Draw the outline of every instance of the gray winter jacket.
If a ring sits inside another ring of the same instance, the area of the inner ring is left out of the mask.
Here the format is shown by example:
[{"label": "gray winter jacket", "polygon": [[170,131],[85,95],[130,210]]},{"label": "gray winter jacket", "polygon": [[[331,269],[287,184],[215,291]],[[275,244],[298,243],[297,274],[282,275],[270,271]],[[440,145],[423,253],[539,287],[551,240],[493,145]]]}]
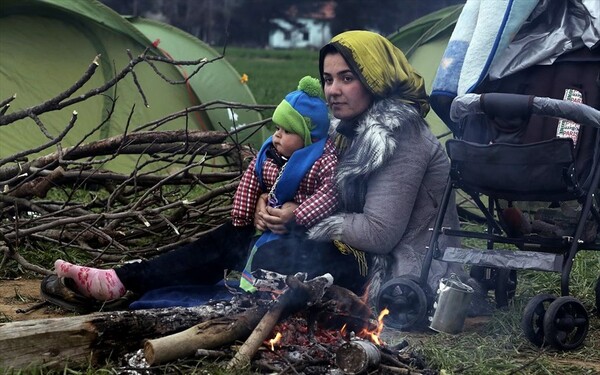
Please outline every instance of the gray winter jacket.
[{"label": "gray winter jacket", "polygon": [[[378,273],[372,280],[369,293],[372,297],[378,292],[380,284],[393,277],[410,275],[419,277],[430,236],[449,173],[449,162],[445,151],[424,120],[412,106],[393,99],[384,99],[374,103],[368,111],[359,118],[356,125],[356,134],[340,158],[337,170],[337,183],[340,190],[341,207],[356,207],[357,200],[362,208],[344,211],[325,219],[311,229],[309,236],[314,239],[337,239],[355,248],[374,256],[377,261],[370,271]],[[447,263],[434,261],[431,267],[428,282],[433,291],[437,290],[439,279],[450,271]],[[459,224],[455,206],[453,204],[447,212],[444,225],[457,228]],[[336,138],[339,121],[334,121],[332,128],[332,137]],[[449,238],[442,237],[439,242],[442,247],[448,246]],[[453,266],[451,271],[455,272],[462,267]]]}]

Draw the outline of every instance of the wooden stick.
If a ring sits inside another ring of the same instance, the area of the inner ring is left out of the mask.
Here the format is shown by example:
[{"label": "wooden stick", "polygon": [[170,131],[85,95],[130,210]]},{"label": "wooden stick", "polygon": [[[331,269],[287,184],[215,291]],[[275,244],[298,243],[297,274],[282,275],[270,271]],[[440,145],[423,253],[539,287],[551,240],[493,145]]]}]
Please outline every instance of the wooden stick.
[{"label": "wooden stick", "polygon": [[234,357],[227,365],[227,370],[233,370],[247,367],[261,345],[270,334],[282,315],[288,315],[301,310],[301,309],[320,301],[325,293],[326,288],[332,285],[333,279],[328,273],[326,275],[304,282],[296,277],[290,276],[286,279],[286,283],[289,287],[278,299],[273,306],[261,320],[250,336],[240,348]]},{"label": "wooden stick", "polygon": [[144,354],[147,362],[151,365],[162,363],[189,356],[194,355],[198,349],[211,349],[218,348],[222,346],[247,337],[256,326],[266,311],[266,307],[257,307],[233,316],[222,317],[204,322],[178,333],[156,339],[147,340],[144,345]]},{"label": "wooden stick", "polygon": [[227,367],[230,370],[243,368],[249,365],[252,358],[256,353],[262,344],[270,334],[277,323],[282,313],[286,307],[283,303],[276,303],[274,307],[265,314],[251,334],[238,351],[234,357],[229,363]]},{"label": "wooden stick", "polygon": [[395,374],[408,375],[422,375],[422,373],[411,369],[402,368],[390,366],[388,365],[380,364],[379,366],[380,368]]},{"label": "wooden stick", "polygon": [[229,356],[225,351],[219,350],[202,349],[198,349],[195,353],[195,357],[212,358],[220,358]]}]

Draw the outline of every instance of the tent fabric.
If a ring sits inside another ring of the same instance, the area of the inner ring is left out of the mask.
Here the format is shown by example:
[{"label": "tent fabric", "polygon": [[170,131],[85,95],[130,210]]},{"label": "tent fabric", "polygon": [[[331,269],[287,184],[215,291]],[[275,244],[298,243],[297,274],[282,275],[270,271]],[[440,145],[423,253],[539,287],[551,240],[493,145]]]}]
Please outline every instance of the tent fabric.
[{"label": "tent fabric", "polygon": [[84,18],[88,22],[94,22],[104,26],[106,28],[127,35],[142,45],[147,44],[147,39],[134,28],[130,25],[117,13],[100,2],[92,0],[77,1],[53,0],[2,0],[0,11],[0,16],[4,16],[17,13],[34,14],[64,14],[66,18],[70,17]]},{"label": "tent fabric", "polygon": [[[158,48],[154,48],[150,39],[130,22],[96,0],[3,0],[0,5],[0,100],[4,100],[16,94],[8,113],[14,112],[42,103],[71,87],[82,75],[98,54],[99,67],[94,75],[73,97],[103,85],[125,67],[130,60],[127,50],[135,57],[148,49],[153,53],[162,54]],[[105,93],[68,107],[41,115],[40,119],[53,137],[58,135],[70,121],[73,111],[78,113],[77,123],[61,143],[63,147],[74,145],[106,119],[106,114],[113,104],[112,98],[116,98],[114,112],[100,130],[87,138],[85,143],[118,134],[185,108],[202,103],[204,92],[218,91],[219,100],[257,104],[248,88],[239,83],[239,74],[224,59],[212,63],[220,76],[193,85],[190,91],[183,85],[172,85],[157,76],[148,64],[142,63],[134,68],[150,106],[146,107],[132,77],[127,77]],[[13,124],[0,127],[0,159],[13,154],[45,144],[48,140],[32,119],[25,119]],[[202,117],[208,129],[220,130],[232,123],[225,116],[207,112],[200,118],[191,115],[187,124],[184,117],[166,124],[161,130],[183,129],[186,125],[191,129],[201,129]],[[120,157],[104,166],[109,169],[121,172],[130,171],[136,160],[134,155]],[[170,64],[157,63],[161,72],[168,78],[175,81],[183,81],[182,70]],[[205,56],[209,52],[216,53],[197,39],[195,41],[206,52],[189,60],[196,60]],[[260,121],[260,114],[248,112],[243,122]],[[55,149],[48,148],[31,157],[51,153]],[[194,42],[190,35],[187,44],[189,49]],[[199,77],[205,73],[200,70]]]},{"label": "tent fabric", "polygon": [[[409,61],[424,79],[427,92],[431,92],[433,81],[444,52],[462,9],[464,5],[460,4],[447,7],[422,17],[404,26],[394,33],[387,36],[390,41],[404,52]],[[430,111],[426,118],[433,132],[438,136],[448,134],[449,130],[445,124],[434,111]]]},{"label": "tent fabric", "polygon": [[[189,85],[202,104],[217,100],[223,100],[242,103],[255,103],[254,97],[246,84],[240,81],[239,75],[226,59],[222,59],[206,65],[197,74],[193,75],[195,66],[177,66],[185,78],[192,76],[189,81]],[[208,45],[182,30],[172,26],[155,20],[151,20],[138,17],[127,18],[132,25],[149,39],[166,56],[174,60],[185,61],[195,60],[201,57],[211,60],[219,58],[220,54]],[[260,120],[260,116],[254,111],[239,109],[215,109],[208,112],[212,124],[230,125],[226,130],[232,130],[236,127],[240,127]],[[264,129],[251,137],[252,143],[258,147],[270,134]],[[250,136],[251,132],[241,132],[240,139]]]}]

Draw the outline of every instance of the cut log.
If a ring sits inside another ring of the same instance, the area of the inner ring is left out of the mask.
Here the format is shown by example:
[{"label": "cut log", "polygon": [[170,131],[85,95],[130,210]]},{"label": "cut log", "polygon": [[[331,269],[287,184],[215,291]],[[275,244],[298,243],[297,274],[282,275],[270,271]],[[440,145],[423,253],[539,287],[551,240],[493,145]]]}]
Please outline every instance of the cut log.
[{"label": "cut log", "polygon": [[281,303],[281,298],[275,304],[262,318],[250,335],[228,364],[227,368],[231,370],[238,369],[248,366],[251,360],[265,340],[271,333],[274,327],[277,323],[283,312],[286,308],[285,303]]},{"label": "cut log", "polygon": [[17,369],[33,365],[41,365],[53,367],[67,363],[87,365],[99,363],[110,357],[141,348],[144,339],[172,334],[188,328],[198,323],[236,312],[229,308],[206,306],[188,308],[169,308],[97,313],[63,318],[41,319],[0,324],[0,369]]},{"label": "cut log", "polygon": [[156,339],[146,341],[144,345],[144,352],[145,358],[149,365],[153,365],[193,355],[200,349],[214,349],[234,342],[238,340],[245,340],[255,328],[265,313],[268,308],[260,306],[236,315],[213,319],[196,325],[184,331],[174,334]]}]

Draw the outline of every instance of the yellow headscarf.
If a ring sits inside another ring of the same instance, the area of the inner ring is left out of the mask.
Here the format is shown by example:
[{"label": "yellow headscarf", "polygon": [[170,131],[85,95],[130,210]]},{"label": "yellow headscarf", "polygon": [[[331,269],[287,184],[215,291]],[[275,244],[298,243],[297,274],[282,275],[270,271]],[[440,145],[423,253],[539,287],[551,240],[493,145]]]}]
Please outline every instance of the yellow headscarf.
[{"label": "yellow headscarf", "polygon": [[326,53],[330,51],[332,47],[342,54],[349,65],[358,75],[364,85],[377,97],[397,97],[403,102],[413,104],[420,109],[421,116],[425,117],[430,108],[423,78],[412,67],[401,50],[396,47],[386,38],[376,33],[362,30],[342,32],[331,39],[330,43],[321,49],[319,66],[321,77],[323,72],[323,61]]}]

